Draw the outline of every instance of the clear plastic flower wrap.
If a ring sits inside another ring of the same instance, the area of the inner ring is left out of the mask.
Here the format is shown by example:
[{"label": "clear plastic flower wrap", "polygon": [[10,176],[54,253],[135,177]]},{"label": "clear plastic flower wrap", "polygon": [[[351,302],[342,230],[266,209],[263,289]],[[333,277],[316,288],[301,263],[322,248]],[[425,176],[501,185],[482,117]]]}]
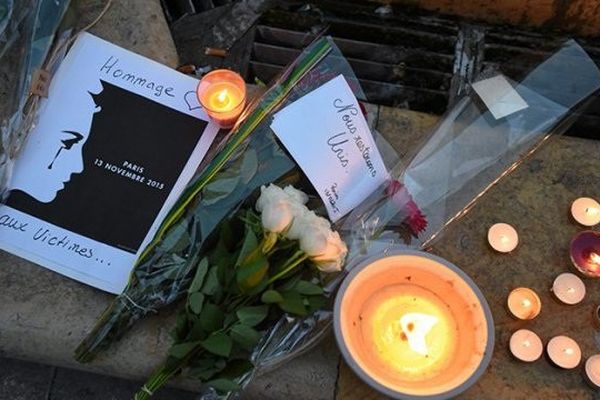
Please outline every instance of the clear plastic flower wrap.
[{"label": "clear plastic flower wrap", "polygon": [[[223,220],[234,215],[242,204],[251,205],[257,198],[262,185],[276,182],[282,185],[296,183],[303,179],[301,171],[270,129],[273,114],[284,106],[293,102],[338,75],[343,75],[359,99],[364,97],[350,66],[330,38],[322,38],[310,45],[246,110],[236,125],[210,153],[180,198],[165,218],[154,239],[142,253],[131,274],[129,284],[122,294],[118,296],[100,318],[95,327],[75,352],[79,361],[90,361],[98,351],[120,337],[139,319],[181,298],[186,294],[196,268],[206,249],[214,245],[214,240],[210,240]],[[311,204],[317,197],[312,196]],[[300,186],[307,186],[305,181]]]},{"label": "clear plastic flower wrap", "polygon": [[6,69],[5,74],[8,78],[2,82],[2,92],[6,93],[0,113],[0,127],[2,138],[0,145],[0,198],[3,195],[12,170],[12,166],[28,133],[36,121],[38,100],[43,88],[38,94],[32,87],[32,83],[42,75],[37,75],[38,71],[43,68],[51,72],[61,58],[59,52],[53,53],[52,48],[58,49],[66,37],[55,40],[55,34],[70,2],[69,0],[22,0],[18,1],[2,0],[0,4],[0,64]]},{"label": "clear plastic flower wrap", "polygon": [[[121,337],[138,319],[186,296],[174,333],[174,344],[165,360],[136,395],[136,400],[147,399],[170,379],[183,370],[207,383],[202,399],[233,397],[261,370],[268,370],[302,353],[330,330],[333,295],[346,272],[365,258],[401,244],[418,248],[426,247],[450,223],[465,213],[486,191],[517,166],[553,133],[563,133],[578,111],[600,86],[600,72],[581,48],[571,41],[517,85],[499,74],[487,74],[497,86],[459,100],[411,157],[401,162],[383,138],[373,134],[392,177],[347,215],[332,225],[322,217],[326,207],[299,166],[271,129],[274,113],[342,74],[358,99],[364,99],[357,79],[329,37],[314,42],[251,107],[202,167],[164,221],[154,240],[144,251],[132,273],[128,287],[105,312],[75,354],[80,361],[91,361],[99,350]],[[283,188],[290,184],[308,194],[301,207],[279,202],[272,203],[283,211],[306,206],[304,213],[342,237],[347,253],[343,273],[319,275],[314,262],[311,274],[293,270],[299,264],[311,261],[300,238],[300,250],[290,227],[279,229],[287,223],[277,219],[261,220],[262,207],[255,201],[267,191],[259,188],[272,184]],[[271,270],[266,258],[271,257],[273,246],[282,257],[283,268]],[[547,90],[561,76],[563,88]],[[494,94],[485,104],[486,93]]]},{"label": "clear plastic flower wrap", "polygon": [[[345,269],[326,287],[332,298],[345,274],[366,258],[403,246],[426,250],[443,232],[446,227],[467,213],[479,198],[517,167],[552,136],[564,133],[590,102],[596,99],[600,84],[600,71],[594,62],[576,42],[571,40],[567,42],[546,60],[531,71],[519,82],[513,82],[499,72],[487,72],[478,80],[506,80],[527,106],[496,119],[491,110],[506,101],[513,101],[515,92],[503,92],[496,86],[492,88],[495,99],[487,104],[482,101],[480,94],[473,90],[449,109],[419,146],[391,170],[392,179],[374,193],[340,222],[337,228],[348,244],[349,250]],[[253,361],[257,368],[254,372],[268,371],[304,352],[330,331],[333,311],[331,305],[305,318],[283,318],[270,329],[253,353]],[[246,382],[252,378],[249,373]]]}]

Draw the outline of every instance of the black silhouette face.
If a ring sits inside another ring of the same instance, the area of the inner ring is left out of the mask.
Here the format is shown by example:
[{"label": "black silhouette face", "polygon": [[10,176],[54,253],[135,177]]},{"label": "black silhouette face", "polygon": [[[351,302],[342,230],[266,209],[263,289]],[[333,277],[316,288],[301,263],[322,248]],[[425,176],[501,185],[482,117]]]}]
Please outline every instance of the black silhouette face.
[{"label": "black silhouette face", "polygon": [[84,137],[83,135],[77,132],[73,131],[63,130],[62,132],[67,134],[69,137],[61,140],[61,144],[52,161],[48,166],[48,169],[52,169],[54,163],[60,155],[62,150],[68,150],[72,149],[74,145],[78,144]]}]

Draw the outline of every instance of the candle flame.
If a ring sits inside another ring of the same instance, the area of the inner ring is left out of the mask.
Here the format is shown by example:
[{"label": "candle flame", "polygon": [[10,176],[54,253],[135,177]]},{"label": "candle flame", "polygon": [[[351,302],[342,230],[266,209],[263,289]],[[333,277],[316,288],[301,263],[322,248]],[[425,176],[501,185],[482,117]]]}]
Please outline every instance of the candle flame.
[{"label": "candle flame", "polygon": [[574,350],[571,348],[567,348],[564,350],[565,354],[570,355],[574,354]]},{"label": "candle flame", "polygon": [[523,307],[530,307],[532,303],[529,299],[524,299],[522,302]]},{"label": "candle flame", "polygon": [[525,347],[529,347],[531,346],[531,342],[528,340],[524,340],[523,345]]},{"label": "candle flame", "polygon": [[598,208],[594,207],[589,207],[585,209],[586,214],[587,214],[591,216],[596,216],[600,211]]},{"label": "candle flame", "polygon": [[223,89],[217,96],[217,100],[222,103],[226,101],[227,97],[227,89]]},{"label": "candle flame", "polygon": [[417,313],[407,313],[401,317],[400,322],[401,327],[408,340],[408,344],[411,349],[420,355],[427,356],[429,351],[425,340],[427,335],[431,330],[439,321],[437,317],[425,314]]},{"label": "candle flame", "polygon": [[500,240],[502,244],[507,244],[509,241],[508,237],[504,235],[500,235]]},{"label": "candle flame", "polygon": [[571,287],[570,286],[567,290],[567,293],[573,293],[575,292],[575,288]]},{"label": "candle flame", "polygon": [[600,264],[600,255],[595,252],[592,251],[589,257],[590,261],[596,264]]}]

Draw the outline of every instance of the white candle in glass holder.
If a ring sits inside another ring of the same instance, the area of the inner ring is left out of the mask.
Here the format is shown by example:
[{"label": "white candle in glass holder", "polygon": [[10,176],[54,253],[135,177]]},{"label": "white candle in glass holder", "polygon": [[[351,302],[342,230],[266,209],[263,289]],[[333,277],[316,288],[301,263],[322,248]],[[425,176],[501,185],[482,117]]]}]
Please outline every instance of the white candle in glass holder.
[{"label": "white candle in glass holder", "polygon": [[600,223],[600,204],[595,200],[591,198],[585,197],[576,199],[571,206],[571,213],[574,219],[580,224],[586,226],[594,226]]},{"label": "white candle in glass holder", "polygon": [[509,345],[511,353],[517,358],[522,361],[528,362],[532,362],[540,358],[543,352],[543,345],[539,336],[532,331],[525,329],[520,329],[512,334]]},{"label": "white candle in glass holder", "polygon": [[551,361],[559,367],[566,369],[572,369],[578,366],[581,360],[581,350],[578,344],[572,339],[566,336],[556,336],[549,341],[547,347],[548,356],[550,357]]},{"label": "white candle in glass holder", "polygon": [[518,234],[515,228],[508,224],[504,223],[497,223],[490,227],[488,231],[488,241],[493,249],[499,252],[506,253],[510,252],[516,248],[519,242]]},{"label": "white candle in glass holder", "polygon": [[586,288],[584,283],[577,275],[570,273],[562,273],[553,281],[552,291],[556,298],[565,304],[572,305],[580,303],[584,299],[586,292]]},{"label": "white candle in glass holder", "polygon": [[585,366],[585,374],[587,382],[595,389],[600,389],[600,354],[590,356],[586,361]]}]

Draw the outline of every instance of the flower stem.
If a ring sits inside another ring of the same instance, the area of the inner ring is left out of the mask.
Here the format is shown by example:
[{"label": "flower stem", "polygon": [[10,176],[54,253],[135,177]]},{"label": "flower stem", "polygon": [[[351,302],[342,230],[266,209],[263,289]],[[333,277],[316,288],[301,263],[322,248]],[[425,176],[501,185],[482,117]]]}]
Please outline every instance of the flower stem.
[{"label": "flower stem", "polygon": [[284,276],[296,267],[307,259],[308,259],[308,255],[302,251],[297,251],[287,262],[284,266],[281,271],[272,277],[267,281],[267,285],[269,285],[280,278]]}]

